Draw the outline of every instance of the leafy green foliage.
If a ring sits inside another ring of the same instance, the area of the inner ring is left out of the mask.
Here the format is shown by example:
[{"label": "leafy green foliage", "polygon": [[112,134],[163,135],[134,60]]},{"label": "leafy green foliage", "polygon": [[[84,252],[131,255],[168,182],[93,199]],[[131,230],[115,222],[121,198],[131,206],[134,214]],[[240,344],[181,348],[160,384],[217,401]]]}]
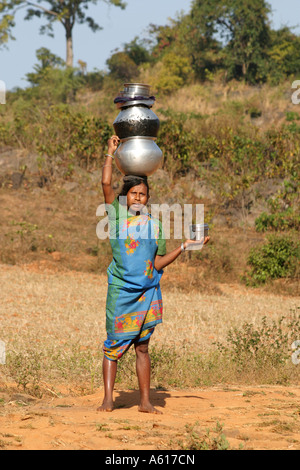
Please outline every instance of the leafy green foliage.
[{"label": "leafy green foliage", "polygon": [[150,62],[151,60],[151,56],[149,51],[146,46],[146,42],[142,39],[135,37],[130,43],[126,43],[124,46],[124,51],[134,63],[138,66],[144,63]]},{"label": "leafy green foliage", "polygon": [[289,30],[286,26],[277,31],[271,31],[271,47],[268,52],[269,60],[269,74],[271,83],[276,84],[285,77],[298,73],[300,65],[300,38]]},{"label": "leafy green foliage", "polygon": [[236,77],[234,78],[243,77],[250,83],[261,79],[261,64],[264,59],[269,42],[269,33],[268,18],[269,8],[265,0],[245,0],[242,2],[238,0],[210,0],[203,2],[200,0],[194,0],[192,4],[191,18],[193,28],[197,28],[198,32],[199,43],[195,44],[194,48],[198,47],[200,43],[208,40],[211,44],[218,34],[223,42],[223,50],[222,59],[229,78]]},{"label": "leafy green foliage", "polygon": [[110,73],[113,78],[128,81],[137,77],[138,73],[138,69],[136,64],[130,56],[124,52],[116,52],[106,62],[109,68]]},{"label": "leafy green foliage", "polygon": [[[54,23],[58,22],[64,27],[67,46],[67,53],[66,62],[67,66],[73,67],[73,42],[72,37],[73,29],[75,24],[82,24],[86,23],[93,32],[102,29],[98,23],[91,16],[87,16],[87,11],[91,3],[94,4],[100,0],[71,0],[67,2],[52,0],[36,0],[35,3],[24,0],[7,0],[1,4],[0,13],[3,12],[3,16],[0,25],[0,39],[2,30],[4,42],[8,39],[8,32],[14,25],[15,12],[22,7],[26,9],[25,20],[30,20],[37,17],[46,20],[46,24],[42,25],[40,29],[41,34],[47,33],[48,35],[53,36],[53,27]],[[121,0],[103,0],[107,3],[125,9],[126,3]]]},{"label": "leafy green foliage", "polygon": [[[143,55],[143,63],[163,63],[166,55],[171,53],[186,60],[197,79],[204,80],[221,70],[226,81],[233,79],[242,79],[251,84],[269,81],[275,83],[289,75],[296,74],[299,69],[299,37],[286,27],[276,31],[272,30],[270,20],[271,6],[264,0],[209,0],[205,2],[201,0],[193,0],[190,12],[169,21],[169,24],[164,26],[150,25],[150,35],[152,42],[143,50],[149,53]],[[137,65],[141,63],[133,59]],[[128,48],[123,49],[128,54]],[[132,48],[136,47],[133,41]],[[168,69],[163,67],[164,72]]]},{"label": "leafy green foliage", "polygon": [[264,212],[255,220],[255,227],[258,232],[264,232],[269,230],[280,231],[294,228],[299,230],[300,226],[300,215],[294,212],[292,208],[290,208],[285,211],[281,212],[277,212],[273,214],[268,214]]},{"label": "leafy green foliage", "polygon": [[193,133],[186,130],[183,124],[188,117],[179,113],[175,113],[169,110],[167,111],[160,110],[164,115],[166,119],[162,119],[160,129],[158,141],[157,140],[159,146],[164,149],[164,166],[172,176],[178,173],[184,173],[190,166],[193,153],[194,143],[194,137]]},{"label": "leafy green foliage", "polygon": [[14,18],[13,14],[10,14],[7,9],[9,4],[10,3],[6,0],[1,2],[0,7],[0,48],[7,43],[10,39],[14,39],[14,38],[11,31],[12,29],[15,25]]},{"label": "leafy green foliage", "polygon": [[165,94],[169,94],[177,90],[187,83],[189,78],[192,74],[192,70],[189,59],[178,55],[173,52],[168,52],[170,53],[166,53],[162,59],[162,66],[158,73],[158,76],[154,84],[158,91]]},{"label": "leafy green foliage", "polygon": [[102,157],[108,139],[111,133],[111,129],[109,125],[100,118],[93,117],[83,111],[76,111],[66,105],[54,105],[48,108],[35,109],[34,113],[29,103],[23,103],[22,109],[19,107],[16,111],[13,123],[9,126],[5,123],[0,123],[0,133],[3,137],[3,143],[10,145],[17,145],[22,144],[24,147],[31,148],[37,151],[41,158],[41,166],[45,166],[52,173],[54,163],[65,166],[68,166],[72,161],[88,168],[97,164],[98,159]]},{"label": "leafy green foliage", "polygon": [[299,274],[300,248],[300,243],[287,236],[286,237],[282,236],[270,235],[267,240],[263,245],[252,248],[247,260],[250,270],[243,278],[248,285],[254,286],[266,283],[268,280],[283,278],[296,278]]},{"label": "leafy green foliage", "polygon": [[59,57],[52,53],[49,49],[43,47],[36,50],[36,57],[40,63],[34,65],[34,72],[30,73],[26,75],[27,80],[33,85],[37,85],[41,83],[45,78],[50,70],[61,67],[65,65],[64,61]]}]

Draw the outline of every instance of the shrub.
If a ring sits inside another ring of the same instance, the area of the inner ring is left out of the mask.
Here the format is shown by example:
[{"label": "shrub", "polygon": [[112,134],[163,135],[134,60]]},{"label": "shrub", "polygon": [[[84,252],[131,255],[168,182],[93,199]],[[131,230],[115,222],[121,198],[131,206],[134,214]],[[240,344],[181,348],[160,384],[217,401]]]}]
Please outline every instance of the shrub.
[{"label": "shrub", "polygon": [[255,220],[255,225],[256,231],[260,232],[264,232],[269,230],[280,231],[292,228],[299,229],[300,225],[300,216],[293,211],[291,207],[285,211],[272,214],[268,214],[264,212]]},{"label": "shrub", "polygon": [[225,345],[220,343],[217,344],[218,350],[224,355],[229,356],[238,367],[242,370],[248,367],[253,368],[260,368],[268,366],[275,368],[285,365],[287,361],[291,359],[291,344],[300,334],[300,316],[293,311],[290,316],[290,318],[282,317],[276,321],[268,322],[267,318],[263,317],[261,325],[256,326],[251,323],[246,322],[240,329],[234,328],[228,331],[227,337]]},{"label": "shrub", "polygon": [[124,52],[117,52],[111,56],[106,62],[108,66],[110,73],[113,77],[121,79],[125,81],[130,81],[138,76],[138,68],[134,61],[129,57],[129,55]]},{"label": "shrub", "polygon": [[192,69],[188,58],[180,56],[172,52],[169,52],[163,57],[162,62],[162,66],[158,75],[155,85],[158,91],[165,94],[169,94],[177,90],[183,86],[187,82],[189,77],[192,73]]},{"label": "shrub", "polygon": [[191,167],[191,162],[195,154],[194,141],[194,134],[186,130],[184,125],[188,115],[183,115],[180,113],[176,113],[169,111],[164,111],[160,109],[159,111],[167,118],[161,120],[160,130],[157,144],[164,150],[164,168],[170,173],[171,177],[178,173],[178,174],[183,173]]},{"label": "shrub", "polygon": [[282,278],[293,278],[297,277],[299,271],[300,247],[299,242],[296,242],[290,238],[281,236],[270,235],[267,239],[267,242],[260,246],[254,247],[250,252],[247,262],[251,268],[250,270],[243,278],[247,285],[251,285],[254,286],[266,283],[268,280]]},{"label": "shrub", "polygon": [[45,163],[47,170],[51,171],[55,160],[59,161],[60,164],[67,165],[72,161],[88,168],[96,163],[103,153],[108,139],[111,133],[111,128],[106,121],[91,115],[84,111],[78,111],[66,104],[56,105],[49,107],[40,107],[32,109],[30,102],[20,101],[15,109],[13,122],[7,123],[0,121],[0,137],[3,136],[2,143],[7,145],[18,146],[34,150],[38,153]]}]

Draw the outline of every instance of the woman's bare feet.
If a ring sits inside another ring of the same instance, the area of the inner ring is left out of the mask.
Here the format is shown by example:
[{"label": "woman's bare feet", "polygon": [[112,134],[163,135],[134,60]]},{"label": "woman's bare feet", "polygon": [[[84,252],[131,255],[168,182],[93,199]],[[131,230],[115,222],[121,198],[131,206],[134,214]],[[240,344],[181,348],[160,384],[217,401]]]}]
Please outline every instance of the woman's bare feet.
[{"label": "woman's bare feet", "polygon": [[114,407],[113,406],[113,402],[109,400],[104,400],[102,404],[98,409],[97,407],[97,411],[102,412],[112,412]]},{"label": "woman's bare feet", "polygon": [[162,414],[162,412],[158,410],[150,403],[149,404],[143,405],[141,404],[138,409],[138,411],[146,413],[158,414]]}]

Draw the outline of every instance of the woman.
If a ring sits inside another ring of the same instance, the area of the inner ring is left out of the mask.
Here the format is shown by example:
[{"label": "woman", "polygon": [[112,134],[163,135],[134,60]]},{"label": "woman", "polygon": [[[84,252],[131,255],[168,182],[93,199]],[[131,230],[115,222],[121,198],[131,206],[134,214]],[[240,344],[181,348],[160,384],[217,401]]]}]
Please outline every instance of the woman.
[{"label": "woman", "polygon": [[[175,260],[192,240],[187,240],[184,244],[167,254],[160,223],[151,217],[145,209],[149,198],[149,190],[147,178],[128,176],[124,178],[124,185],[120,195],[116,199],[112,184],[112,169],[113,155],[120,141],[117,136],[112,136],[108,142],[108,152],[106,160],[103,166],[102,179],[102,186],[110,224],[110,239],[113,255],[113,260],[108,269],[108,290],[106,308],[106,320],[107,338],[104,344],[103,374],[105,394],[103,402],[97,411],[113,411],[113,391],[117,369],[117,362],[133,343],[136,354],[136,368],[140,392],[140,402],[139,411],[150,413],[161,413],[150,403],[150,357],[148,351],[149,340],[157,324],[162,323],[162,298],[159,284],[164,268]],[[122,198],[125,203],[125,207],[119,204]],[[210,241],[208,236],[203,243]]]}]

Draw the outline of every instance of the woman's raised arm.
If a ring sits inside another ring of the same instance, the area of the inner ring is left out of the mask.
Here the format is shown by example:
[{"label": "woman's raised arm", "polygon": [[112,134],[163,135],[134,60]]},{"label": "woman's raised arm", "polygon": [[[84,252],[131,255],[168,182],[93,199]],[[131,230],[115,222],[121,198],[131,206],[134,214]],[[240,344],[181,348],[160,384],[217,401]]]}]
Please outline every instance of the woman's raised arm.
[{"label": "woman's raised arm", "polygon": [[108,140],[108,151],[106,155],[106,159],[103,166],[102,171],[102,187],[105,200],[105,203],[110,204],[114,201],[115,197],[114,191],[112,187],[112,177],[113,159],[113,155],[117,148],[119,143],[119,138],[114,135]]}]

